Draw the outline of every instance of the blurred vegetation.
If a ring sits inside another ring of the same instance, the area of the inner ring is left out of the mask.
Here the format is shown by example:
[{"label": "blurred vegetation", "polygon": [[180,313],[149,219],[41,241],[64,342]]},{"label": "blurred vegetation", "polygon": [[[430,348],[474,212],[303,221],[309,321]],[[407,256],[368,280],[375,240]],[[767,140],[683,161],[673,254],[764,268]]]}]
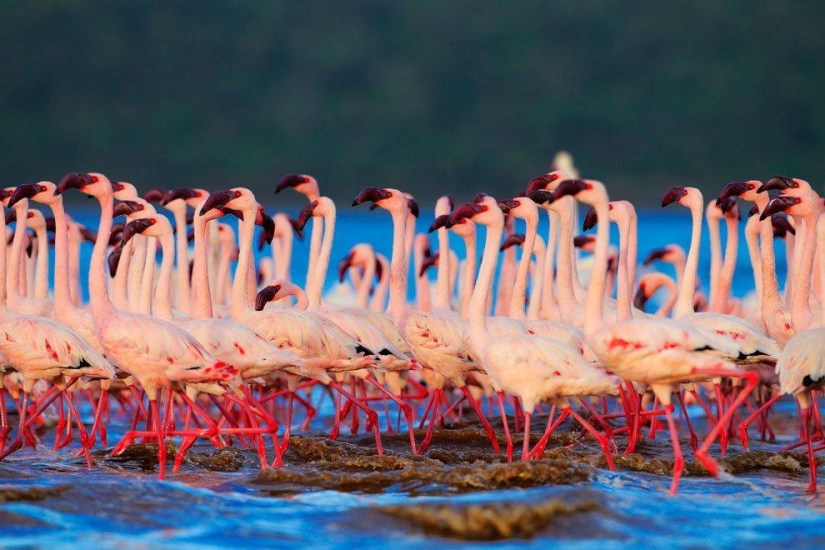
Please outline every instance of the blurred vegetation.
[{"label": "blurred vegetation", "polygon": [[346,200],[367,184],[400,187],[426,199],[448,190],[465,197],[481,189],[504,196],[522,188],[529,178],[547,170],[556,150],[570,150],[583,174],[607,182],[613,196],[656,202],[667,185],[696,185],[712,191],[730,180],[787,173],[819,183],[823,176],[825,4],[810,2],[660,2],[582,0],[567,2],[534,0],[511,3],[429,0],[414,1],[222,2],[214,1],[110,2],[53,0],[0,3],[3,64],[0,92],[0,162],[8,185],[38,179],[56,179],[69,170],[100,170],[143,187],[193,185],[211,188],[242,185],[268,195],[280,175],[291,172],[312,173],[332,197]]}]

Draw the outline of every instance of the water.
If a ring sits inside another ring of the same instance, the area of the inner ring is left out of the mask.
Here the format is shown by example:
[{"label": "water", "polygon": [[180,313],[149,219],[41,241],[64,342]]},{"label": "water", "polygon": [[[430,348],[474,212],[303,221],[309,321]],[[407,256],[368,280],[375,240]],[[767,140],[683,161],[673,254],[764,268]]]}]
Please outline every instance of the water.
[{"label": "water", "polygon": [[[369,486],[332,490],[311,480],[329,469],[330,483],[354,472],[335,462],[322,466],[300,455],[300,438],[291,448],[284,471],[301,473],[291,485],[260,479],[250,451],[239,454],[244,463],[234,471],[220,472],[188,463],[180,473],[161,483],[137,461],[118,462],[96,453],[96,468],[90,471],[68,450],[52,452],[48,432],[39,450],[25,449],[0,464],[0,542],[5,547],[37,546],[156,547],[253,546],[384,547],[389,536],[397,547],[411,548],[453,545],[456,539],[430,534],[420,525],[398,519],[381,507],[394,505],[434,507],[444,504],[453,507],[508,504],[527,509],[554,500],[570,504],[585,503],[594,509],[551,516],[530,539],[512,539],[490,543],[500,547],[546,546],[549,542],[560,546],[625,547],[628,543],[661,546],[735,546],[743,543],[825,545],[825,502],[822,497],[805,495],[807,467],[791,473],[755,470],[717,480],[701,477],[683,477],[678,497],[667,496],[671,477],[631,471],[610,472],[601,467],[592,468],[593,478],[569,484],[539,483],[532,486],[473,491],[443,485],[398,483],[375,489]],[[332,261],[337,261],[356,243],[369,239],[381,253],[390,253],[390,223],[386,214],[346,213],[340,217]],[[673,241],[688,246],[689,218],[686,212],[644,213],[639,226],[640,254]],[[455,454],[453,459],[440,455],[447,472],[466,462],[478,470],[495,461],[480,439],[476,455]],[[371,437],[342,436],[343,455],[361,457],[372,448]],[[746,253],[742,249],[733,293],[742,296],[752,285]],[[793,441],[795,411],[792,403],[783,403],[780,445]],[[293,270],[299,282],[306,266],[306,242],[296,247]],[[661,444],[642,446],[645,457],[665,457],[670,453],[665,439]],[[329,424],[328,414],[306,442],[327,442],[322,426]],[[430,452],[451,448],[449,430]],[[587,453],[599,455],[585,443],[578,443],[572,450]],[[402,455],[402,443],[389,441],[388,448]],[[125,426],[115,422],[109,444]],[[776,451],[779,444],[757,444],[759,448]],[[209,447],[197,446],[192,453],[210,454]],[[94,220],[94,212],[76,217],[85,222]],[[687,461],[692,461],[689,449],[683,440]],[[419,229],[427,228],[429,220],[421,219]],[[739,445],[733,444],[730,453],[735,455]]]}]

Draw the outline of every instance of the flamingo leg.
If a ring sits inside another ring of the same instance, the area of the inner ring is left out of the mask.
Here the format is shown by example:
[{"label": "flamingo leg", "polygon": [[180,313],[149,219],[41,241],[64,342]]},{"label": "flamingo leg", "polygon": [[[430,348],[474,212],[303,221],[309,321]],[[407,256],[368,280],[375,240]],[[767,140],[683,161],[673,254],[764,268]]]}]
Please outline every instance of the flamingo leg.
[{"label": "flamingo leg", "polygon": [[679,402],[682,413],[685,419],[685,422],[688,428],[690,436],[690,442],[691,448],[694,453],[698,450],[698,439],[694,430],[684,402],[683,390],[681,389],[675,394]]},{"label": "flamingo leg", "polygon": [[748,450],[749,446],[747,431],[748,426],[757,418],[765,413],[777,401],[782,397],[782,394],[777,393],[774,397],[767,401],[752,414],[739,424],[739,437],[745,451]]},{"label": "flamingo leg", "polygon": [[556,422],[553,422],[556,407],[554,405],[551,409],[548,419],[546,429],[542,437],[534,447],[528,458],[532,458],[541,459],[551,436],[570,414],[570,409],[566,407]]},{"label": "flamingo leg", "polygon": [[22,396],[19,415],[20,415],[17,435],[15,439],[9,447],[3,451],[2,455],[0,455],[0,460],[4,459],[14,452],[18,450],[22,447],[23,438],[22,433],[27,420],[27,412],[29,401],[29,392],[24,391]]},{"label": "flamingo leg", "polygon": [[496,434],[489,422],[484,415],[478,404],[473,398],[466,386],[462,386],[461,390],[473,408],[482,424],[491,442],[491,444],[495,454],[500,454],[500,450]]},{"label": "flamingo leg", "polygon": [[531,434],[530,430],[531,418],[532,414],[530,412],[524,411],[524,432],[523,441],[522,456],[521,460],[525,461],[529,459],[530,438]]},{"label": "flamingo leg", "polygon": [[[380,457],[384,455],[380,434],[380,429],[377,417],[377,413],[359,400],[352,394],[346,391],[342,386],[342,384],[335,382],[331,382],[330,385],[352,402],[354,406],[362,410],[368,419],[367,425],[372,427],[376,443],[377,453]],[[353,415],[357,414],[354,410]]]},{"label": "flamingo leg", "polygon": [[670,433],[674,456],[673,478],[670,490],[670,495],[675,495],[677,491],[681,475],[684,468],[684,462],[678,435],[673,415],[674,408],[672,404],[666,405],[666,415]]},{"label": "flamingo leg", "polygon": [[598,432],[587,420],[582,417],[571,407],[569,407],[570,413],[576,421],[596,439],[602,449],[606,459],[608,467],[611,471],[615,471],[615,465],[610,451],[609,444],[605,435]]},{"label": "flamingo leg", "polygon": [[506,450],[508,463],[512,462],[514,448],[512,438],[509,427],[504,400],[504,392],[501,391],[496,392],[501,418],[506,440]]},{"label": "flamingo leg", "polygon": [[[371,377],[367,377],[366,381],[378,389],[385,396],[396,403],[400,410],[404,415],[408,428],[411,450],[412,454],[418,454],[414,433],[412,407],[398,397],[394,395],[382,385]],[[389,413],[387,410],[388,424],[390,423],[389,417]],[[386,400],[385,398],[384,403],[386,408]]]},{"label": "flamingo leg", "polygon": [[812,440],[813,438],[810,432],[811,428],[811,406],[803,407],[803,419],[807,436],[807,451],[809,463],[810,481],[807,492],[813,494],[817,492],[817,485],[816,481],[817,471],[816,473],[817,466],[812,444]]}]

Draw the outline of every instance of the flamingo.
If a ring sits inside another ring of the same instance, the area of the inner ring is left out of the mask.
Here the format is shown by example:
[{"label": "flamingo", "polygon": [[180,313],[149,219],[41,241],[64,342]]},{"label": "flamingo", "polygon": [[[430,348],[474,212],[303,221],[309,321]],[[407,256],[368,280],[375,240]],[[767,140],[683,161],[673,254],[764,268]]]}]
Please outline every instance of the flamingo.
[{"label": "flamingo", "polygon": [[[565,196],[572,196],[595,209],[598,220],[594,266],[586,296],[584,325],[585,337],[607,369],[627,380],[648,384],[665,409],[675,457],[671,493],[676,492],[684,465],[674,418],[671,399],[674,387],[685,381],[702,381],[719,376],[741,377],[747,379],[747,385],[695,453],[696,458],[714,475],[718,475],[719,466],[706,452],[736,409],[757,384],[757,375],[739,369],[724,357],[739,351],[732,341],[682,322],[663,318],[644,317],[627,319],[611,324],[605,322],[603,308],[609,238],[609,200],[603,183],[593,180],[566,180],[559,184],[553,194],[553,201]],[[694,227],[695,238],[698,230]]]},{"label": "flamingo", "polygon": [[[106,249],[113,216],[113,188],[108,178],[101,173],[79,173],[65,177],[58,188],[61,193],[73,188],[97,199],[101,207],[98,237],[95,243],[89,270],[90,305],[99,341],[112,361],[137,379],[148,396],[158,444],[159,478],[165,477],[166,450],[166,420],[171,413],[172,395],[167,397],[163,417],[157,403],[159,390],[170,388],[175,382],[188,383],[230,382],[238,373],[237,369],[215,359],[189,334],[174,324],[148,315],[129,312],[117,309],[109,298],[104,274]],[[124,450],[135,434],[128,434],[112,453],[117,454]]]},{"label": "flamingo", "polygon": [[658,316],[667,317],[671,311],[677,299],[677,286],[675,281],[664,273],[652,272],[644,275],[640,281],[638,289],[634,299],[634,304],[636,308],[643,311],[646,303],[660,288],[665,287],[668,293],[666,299],[657,310],[654,315]]},{"label": "flamingo", "polygon": [[[495,199],[486,195],[480,202],[460,206],[451,214],[449,223],[453,224],[459,220],[468,217],[487,227],[486,242],[478,281],[473,293],[469,311],[468,344],[484,369],[502,389],[520,398],[524,407],[525,421],[522,460],[527,460],[530,455],[529,447],[531,415],[539,401],[548,401],[564,410],[564,416],[571,415],[596,438],[602,448],[610,470],[614,467],[606,437],[598,432],[569,405],[568,398],[595,395],[616,394],[616,379],[593,367],[582,356],[579,349],[554,339],[532,335],[492,335],[487,328],[486,299],[490,292],[497,261],[499,244],[504,226],[504,216]],[[537,211],[534,206],[531,212],[537,219]],[[548,432],[552,424],[552,417],[548,422]],[[517,211],[524,206],[515,205]]]}]

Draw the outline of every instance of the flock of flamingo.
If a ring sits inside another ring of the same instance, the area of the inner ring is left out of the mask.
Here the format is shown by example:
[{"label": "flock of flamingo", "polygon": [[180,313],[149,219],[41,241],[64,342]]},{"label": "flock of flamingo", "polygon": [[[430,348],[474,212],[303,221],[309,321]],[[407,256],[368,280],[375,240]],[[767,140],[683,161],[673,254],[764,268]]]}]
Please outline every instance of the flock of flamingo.
[{"label": "flock of flamingo", "polygon": [[[515,458],[513,435],[523,433],[522,460],[541,459],[553,433],[567,419],[599,444],[608,468],[614,469],[614,454],[634,452],[647,425],[651,435],[664,418],[675,455],[671,491],[676,492],[684,465],[679,436],[688,434],[694,457],[714,476],[721,470],[710,449],[724,455],[731,439],[747,449],[751,424],[764,438],[773,438],[771,408],[785,393],[795,396],[801,414],[798,447],[806,446],[810,465],[810,491],[816,491],[816,451],[825,445],[816,394],[825,379],[825,264],[816,250],[825,250],[825,205],[807,181],[786,177],[730,183],[706,207],[699,189],[678,187],[666,191],[661,205],[677,203],[691,211],[692,229],[688,252],[673,244],[651,253],[646,262],[663,261],[676,265],[676,280],[655,271],[637,280],[637,217],[631,202],[610,200],[604,184],[556,170],[533,179],[519,195],[502,201],[480,193],[472,203],[457,205],[446,195],[437,201],[431,232],[437,232],[438,252],[430,251],[428,235],[414,232],[418,206],[409,194],[390,188],[367,187],[351,203],[386,210],[392,218],[392,253],[389,261],[366,242],[355,246],[338,266],[342,282],[348,274],[356,292],[353,303],[339,306],[322,299],[334,239],[336,207],[310,175],[285,175],[275,192],[292,189],[309,199],[297,222],[280,213],[270,217],[248,189],[239,187],[210,193],[200,189],[151,190],[141,198],[133,185],[95,173],[69,173],[57,184],[46,181],[0,190],[5,253],[0,256],[0,361],[3,382],[0,403],[0,458],[40,442],[35,432],[56,419],[54,448],[70,445],[76,434],[90,468],[93,445],[107,446],[107,421],[120,414],[130,427],[110,453],[117,456],[137,441],[157,443],[160,477],[164,476],[169,451],[176,472],[197,440],[254,448],[262,467],[281,467],[295,421],[308,429],[316,413],[318,387],[332,400],[335,412],[332,439],[349,418],[351,432],[374,433],[376,453],[383,454],[381,435],[406,428],[411,453],[423,453],[432,443],[435,428],[471,409],[477,416],[495,453],[502,453],[494,423],[502,427],[507,460]],[[756,291],[751,300],[731,296],[740,219],[736,198],[753,204],[745,229]],[[73,189],[98,200],[101,209],[97,232],[87,230],[64,213],[63,195]],[[312,219],[309,265],[304,289],[289,281],[293,238]],[[712,236],[709,296],[697,287],[703,217]],[[88,275],[88,305],[82,299],[79,251],[83,240],[94,241]],[[787,239],[788,278],[780,290],[773,244],[776,237]],[[575,237],[579,203],[589,207],[584,228],[596,227],[595,237]],[[657,312],[645,313],[645,302],[662,286],[669,295]],[[450,248],[450,230],[465,240],[466,255],[461,263]],[[592,252],[588,283],[582,284],[585,272],[575,247]],[[541,210],[551,220],[546,240],[537,234]],[[540,438],[531,437],[533,415],[547,422]],[[256,262],[253,247],[269,244],[273,254]],[[409,300],[407,284],[414,258],[415,303]],[[486,228],[478,273],[477,226]],[[610,222],[619,226],[619,248],[610,245]],[[53,242],[54,283],[50,292],[49,253]],[[438,267],[434,289],[427,280],[428,267]],[[724,255],[719,231],[722,221],[728,226]],[[626,434],[627,448],[617,449],[616,435]],[[707,432],[701,443],[696,434],[700,420]],[[18,417],[14,433],[9,418],[12,405]],[[30,207],[33,202],[46,206],[50,216]],[[515,219],[523,221],[524,233],[515,234]],[[236,235],[226,218],[238,217]],[[93,413],[83,422],[80,404]]]}]

